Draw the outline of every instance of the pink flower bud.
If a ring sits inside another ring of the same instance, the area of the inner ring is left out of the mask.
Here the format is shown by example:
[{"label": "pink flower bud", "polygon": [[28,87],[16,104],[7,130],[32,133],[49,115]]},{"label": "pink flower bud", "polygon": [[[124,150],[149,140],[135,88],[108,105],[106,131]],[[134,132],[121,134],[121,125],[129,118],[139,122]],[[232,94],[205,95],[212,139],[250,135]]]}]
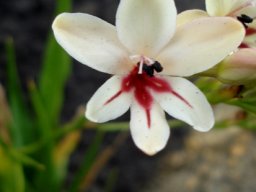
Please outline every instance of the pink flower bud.
[{"label": "pink flower bud", "polygon": [[244,48],[246,49],[241,49],[238,51],[228,56],[217,66],[217,73],[216,75],[218,79],[225,83],[234,84],[250,84],[251,82],[256,80],[256,49],[254,48]]}]

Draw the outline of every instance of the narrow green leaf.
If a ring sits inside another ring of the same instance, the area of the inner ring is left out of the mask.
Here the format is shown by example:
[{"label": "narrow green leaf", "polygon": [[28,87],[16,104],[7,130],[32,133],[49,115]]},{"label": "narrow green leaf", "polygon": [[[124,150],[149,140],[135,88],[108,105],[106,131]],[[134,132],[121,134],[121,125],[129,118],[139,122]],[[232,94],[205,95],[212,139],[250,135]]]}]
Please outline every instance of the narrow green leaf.
[{"label": "narrow green leaf", "polygon": [[[38,91],[36,88],[31,91],[31,97],[33,101],[35,108],[37,112],[38,122],[38,127],[40,130],[41,141],[47,141],[44,146],[41,150],[39,155],[42,161],[46,167],[45,172],[37,175],[36,179],[36,185],[39,191],[59,191],[59,185],[58,181],[60,181],[57,174],[57,167],[54,166],[53,157],[53,153],[55,141],[53,134],[54,129],[58,128],[60,113],[62,108],[64,96],[64,90],[66,83],[68,77],[71,71],[71,59],[65,52],[57,43],[54,38],[52,32],[50,32],[46,46],[43,60],[41,73],[39,78],[39,82]],[[71,6],[72,0],[56,0],[56,9],[55,14],[63,12],[71,11]]]},{"label": "narrow green leaf", "polygon": [[[44,191],[48,189],[52,191],[56,191],[56,174],[54,169],[53,160],[54,139],[52,137],[52,125],[50,121],[49,120],[48,114],[46,109],[42,102],[41,96],[38,91],[35,84],[31,81],[30,83],[29,81],[29,91],[32,104],[36,114],[37,120],[37,127],[39,131],[40,138],[37,143],[36,143],[32,145],[39,146],[39,152],[38,150],[37,158],[43,163],[45,167],[45,171],[44,171],[39,174],[38,173],[36,178],[35,178],[37,187],[40,188],[40,191]],[[44,183],[48,183],[47,187]],[[44,143],[41,142],[43,141]]]},{"label": "narrow green leaf", "polygon": [[16,64],[16,59],[13,40],[10,37],[6,42],[5,46],[6,50],[7,64],[6,70],[7,68],[7,93],[10,107],[12,115],[12,120],[11,129],[12,139],[15,146],[21,146],[30,142],[34,140],[35,139],[33,127],[32,123],[32,119],[27,109],[28,109],[24,101],[23,95],[20,82],[18,76],[18,74]]},{"label": "narrow green leaf", "polygon": [[78,191],[79,187],[80,184],[82,180],[88,172],[93,164],[96,158],[101,144],[103,140],[104,134],[104,132],[100,131],[98,131],[92,143],[89,147],[85,154],[83,162],[80,168],[76,174],[73,181],[71,185],[70,192],[74,192]]},{"label": "narrow green leaf", "polygon": [[[57,125],[64,98],[64,90],[66,82],[70,74],[71,70],[71,58],[67,54],[57,43],[52,33],[50,33],[48,40],[46,45],[41,74],[39,80],[39,91],[42,97],[45,106],[49,115],[50,121],[56,125]],[[62,12],[71,11],[71,0],[57,0],[56,14]]]},{"label": "narrow green leaf", "polygon": [[1,147],[0,148],[0,191],[3,192],[24,192],[25,190],[25,180],[22,165],[9,156],[7,152]]},{"label": "narrow green leaf", "polygon": [[243,99],[233,99],[225,103],[238,106],[242,108],[246,111],[251,112],[255,114],[256,114],[256,106],[255,108],[256,102],[253,102],[243,101]]}]

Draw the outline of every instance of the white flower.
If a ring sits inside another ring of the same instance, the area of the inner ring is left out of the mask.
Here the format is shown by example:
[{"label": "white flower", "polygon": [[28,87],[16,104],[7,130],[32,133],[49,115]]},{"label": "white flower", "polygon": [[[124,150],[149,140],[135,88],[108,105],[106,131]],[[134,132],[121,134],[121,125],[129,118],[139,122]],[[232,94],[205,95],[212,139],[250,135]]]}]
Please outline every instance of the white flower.
[{"label": "white flower", "polygon": [[256,7],[256,0],[205,0],[206,4],[206,9],[210,16],[228,16],[235,17],[240,16],[243,14],[245,14],[253,18],[256,16],[255,5]]},{"label": "white flower", "polygon": [[87,14],[77,13],[63,13],[56,18],[53,24],[53,28],[56,39],[63,48],[73,57],[82,63],[102,72],[113,74],[96,92],[87,104],[86,117],[94,122],[105,122],[116,118],[122,115],[130,108],[131,112],[130,130],[135,143],[141,150],[150,155],[157,153],[166,145],[170,132],[163,109],[171,116],[186,122],[199,131],[207,131],[212,128],[214,121],[212,109],[201,91],[185,78],[173,76],[189,76],[208,69],[220,61],[229,53],[238,47],[244,37],[244,29],[240,23],[230,18],[200,18],[176,28],[176,8],[173,0],[121,0],[116,17],[116,27],[96,17]]},{"label": "white flower", "polygon": [[[242,22],[245,21],[250,18],[254,21],[246,23],[243,24],[247,27],[246,31],[246,35],[245,38],[243,42],[240,46],[240,48],[247,48],[252,47],[256,48],[256,19],[255,21],[256,15],[256,0],[206,0],[206,7],[207,13],[211,16],[228,16],[242,19]],[[248,17],[247,19],[243,17]]]},{"label": "white flower", "polygon": [[231,17],[240,21],[244,26],[246,30],[246,34],[244,39],[239,48],[220,63],[212,69],[210,71],[212,76],[216,77],[221,81],[225,83],[234,84],[252,84],[256,79],[254,74],[256,65],[256,6],[256,0],[205,0],[207,12],[199,10],[192,10],[186,11],[179,15],[178,20],[178,25],[181,25],[194,19],[197,19],[202,17],[217,16],[221,17],[225,16],[227,17]]}]

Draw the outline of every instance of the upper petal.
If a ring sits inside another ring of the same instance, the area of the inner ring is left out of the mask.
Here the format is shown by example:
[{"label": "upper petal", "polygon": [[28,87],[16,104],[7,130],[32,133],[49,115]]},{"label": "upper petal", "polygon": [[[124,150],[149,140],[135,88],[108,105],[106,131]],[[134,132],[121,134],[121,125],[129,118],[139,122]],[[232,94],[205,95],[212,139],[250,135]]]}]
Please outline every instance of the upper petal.
[{"label": "upper petal", "polygon": [[175,34],[173,38],[170,42],[164,49],[156,59],[162,64],[164,69],[162,73],[163,74],[179,76],[189,76],[194,74],[208,69],[212,67],[223,59],[230,53],[236,49],[240,44],[244,37],[245,32],[243,27],[240,22],[228,17],[206,17],[202,18],[199,18],[178,27]]},{"label": "upper petal", "polygon": [[119,40],[134,54],[142,54],[153,57],[171,38],[175,30],[176,20],[176,8],[173,0],[121,0],[117,11],[116,20],[116,24]]},{"label": "upper petal", "polygon": [[[165,118],[165,115],[163,111],[160,106],[156,102],[152,103],[151,110],[150,108],[149,115],[142,106],[134,100],[134,101],[131,106],[131,115],[130,128],[132,137],[137,147],[147,154],[149,155],[153,155],[155,154],[166,146],[170,133],[170,129],[167,122]],[[150,126],[148,126],[148,118],[150,118]]]},{"label": "upper petal", "polygon": [[237,12],[235,11],[241,10],[249,5],[247,4],[253,1],[251,0],[206,0],[206,9],[210,16],[224,16],[232,14],[232,12]]},{"label": "upper petal", "polygon": [[96,17],[87,14],[77,13],[63,13],[56,17],[54,21],[52,26],[54,33],[56,39],[61,46],[73,57],[80,62],[87,65],[92,68],[100,71],[112,74],[126,74],[130,69],[131,65],[129,65],[128,54],[126,50],[118,40],[116,32],[115,27],[108,23]]},{"label": "upper petal", "polygon": [[224,16],[229,14],[229,12],[231,12],[233,5],[234,7],[234,2],[238,1],[236,0],[205,0],[206,5],[206,9],[210,16]]},{"label": "upper petal", "polygon": [[123,92],[122,89],[122,77],[118,76],[113,76],[102,85],[95,93],[89,101],[86,108],[86,117],[90,120],[96,122],[105,122],[116,118],[120,116],[126,112],[129,108],[131,104],[132,99],[132,95],[128,92]]},{"label": "upper petal", "polygon": [[168,82],[170,86],[174,93],[165,92],[167,93],[162,93],[152,92],[156,100],[165,111],[170,115],[189,124],[199,131],[207,131],[213,127],[214,123],[214,117],[212,109],[210,105],[207,100],[203,94],[197,87],[187,80],[183,78],[177,77],[165,77],[164,79]]},{"label": "upper petal", "polygon": [[202,10],[198,10],[196,9],[194,10],[190,10],[184,11],[178,14],[177,19],[177,26],[179,26],[187,23],[193,21],[191,20],[197,19],[203,17],[209,17],[208,13]]}]

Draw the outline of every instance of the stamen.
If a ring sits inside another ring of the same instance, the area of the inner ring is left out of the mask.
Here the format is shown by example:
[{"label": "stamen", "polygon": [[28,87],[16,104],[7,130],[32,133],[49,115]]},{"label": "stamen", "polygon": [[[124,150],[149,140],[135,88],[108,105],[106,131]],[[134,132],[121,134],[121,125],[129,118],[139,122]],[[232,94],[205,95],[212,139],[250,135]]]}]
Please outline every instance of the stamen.
[{"label": "stamen", "polygon": [[153,77],[154,75],[154,71],[156,71],[158,73],[162,71],[163,69],[163,68],[159,62],[157,61],[154,62],[154,63],[150,65],[144,64],[143,67],[143,71],[145,71],[145,72],[148,76]]},{"label": "stamen", "polygon": [[238,20],[243,24],[245,28],[248,28],[248,25],[246,25],[253,22],[253,18],[250,17],[244,14],[242,14],[242,15],[237,17]]},{"label": "stamen", "polygon": [[155,71],[159,73],[160,72],[162,72],[163,68],[159,62],[158,61],[154,61],[156,62],[151,66],[155,69]]},{"label": "stamen", "polygon": [[163,69],[163,68],[159,62],[152,59],[148,57],[146,57],[142,55],[133,55],[129,58],[135,63],[137,63],[138,68],[138,74],[143,74],[143,70],[149,77],[153,77],[155,70],[158,73],[162,71]]},{"label": "stamen", "polygon": [[154,75],[154,71],[153,67],[145,64],[143,66],[143,71],[145,71],[148,76],[153,77]]}]

